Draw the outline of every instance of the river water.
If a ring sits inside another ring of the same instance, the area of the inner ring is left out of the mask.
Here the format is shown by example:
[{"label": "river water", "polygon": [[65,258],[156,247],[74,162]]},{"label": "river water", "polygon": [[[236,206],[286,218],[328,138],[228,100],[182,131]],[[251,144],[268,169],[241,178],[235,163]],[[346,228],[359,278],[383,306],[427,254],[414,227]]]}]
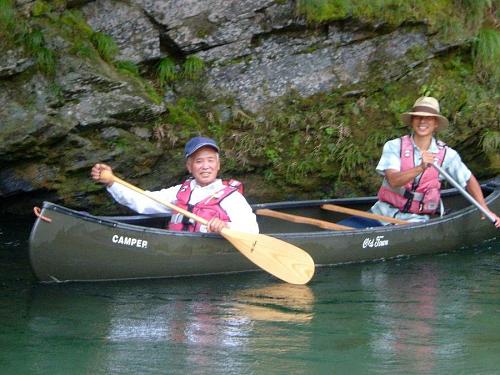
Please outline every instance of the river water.
[{"label": "river water", "polygon": [[17,221],[13,223],[0,222],[0,374],[421,374],[500,374],[500,238],[449,254],[413,257],[317,269],[314,279],[306,287],[285,284],[262,272],[215,276],[126,282],[72,283],[57,285],[37,284],[29,268],[27,240],[32,222]]}]

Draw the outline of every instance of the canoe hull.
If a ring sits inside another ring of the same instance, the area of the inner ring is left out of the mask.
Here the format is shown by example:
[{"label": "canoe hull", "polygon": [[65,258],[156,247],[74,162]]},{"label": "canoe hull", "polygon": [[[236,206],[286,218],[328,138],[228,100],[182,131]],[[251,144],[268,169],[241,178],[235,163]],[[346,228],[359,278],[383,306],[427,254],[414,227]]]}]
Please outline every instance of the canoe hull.
[{"label": "canoe hull", "polygon": [[[51,219],[50,223],[40,219],[36,220],[30,236],[30,259],[33,271],[38,279],[45,282],[107,280],[174,277],[248,271],[257,270],[256,266],[239,253],[228,241],[215,234],[183,233],[124,223],[110,218],[97,217],[45,202],[41,214]],[[264,219],[260,224],[264,232],[300,247],[309,253],[317,265],[329,265],[350,262],[357,262],[402,256],[448,252],[474,245],[499,235],[496,229],[488,220],[481,220],[478,211],[472,207],[465,207],[450,215],[424,223],[341,231],[327,231],[305,226],[293,233],[273,232],[272,220]],[[318,212],[322,203],[339,203],[339,200],[301,202],[300,206],[296,204],[287,207],[293,212],[304,212],[313,206]],[[488,197],[488,202],[493,211],[500,211],[500,189],[496,188]],[[276,208],[270,205],[256,205],[256,208]],[[283,203],[280,209],[286,209],[287,205]]]},{"label": "canoe hull", "polygon": [[241,255],[225,239],[212,235],[178,235],[169,231],[146,231],[136,226],[116,226],[104,221],[98,222],[68,215],[61,207],[46,204],[41,214],[52,219],[51,224],[37,219],[30,240],[30,259],[35,276],[41,281],[96,280],[151,278],[196,275],[250,270],[255,268],[251,262]]}]

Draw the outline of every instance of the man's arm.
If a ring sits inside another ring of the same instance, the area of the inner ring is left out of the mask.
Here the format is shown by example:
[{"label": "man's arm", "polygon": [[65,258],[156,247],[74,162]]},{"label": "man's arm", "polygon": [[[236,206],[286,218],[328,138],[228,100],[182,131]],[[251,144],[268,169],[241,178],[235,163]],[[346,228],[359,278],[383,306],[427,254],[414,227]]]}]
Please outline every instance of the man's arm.
[{"label": "man's arm", "polygon": [[467,182],[466,189],[477,202],[495,218],[495,226],[500,229],[500,218],[493,212],[489,209],[486,203],[479,183],[473,174]]},{"label": "man's arm", "polygon": [[401,187],[412,181],[419,175],[424,172],[429,165],[433,163],[434,159],[434,154],[427,151],[422,151],[422,162],[417,166],[413,168],[404,171],[400,171],[392,169],[385,169],[385,176],[390,186],[394,188]]},{"label": "man's arm", "polygon": [[255,233],[259,233],[259,229],[256,217],[246,199],[238,192],[234,192],[221,201],[221,206],[226,212],[230,219],[230,223],[228,223],[228,227],[231,229],[244,232]]},{"label": "man's arm", "polygon": [[[106,186],[108,191],[117,202],[139,213],[145,214],[162,213],[169,213],[172,211],[169,208],[148,198],[137,192],[117,183],[113,183],[112,177],[105,177],[113,174],[112,168],[108,165],[101,163],[97,163],[91,170],[91,178],[95,181],[101,183]],[[179,186],[168,188],[159,191],[147,192],[151,195],[163,200],[174,203]],[[100,174],[104,171],[110,172],[107,174]]]}]

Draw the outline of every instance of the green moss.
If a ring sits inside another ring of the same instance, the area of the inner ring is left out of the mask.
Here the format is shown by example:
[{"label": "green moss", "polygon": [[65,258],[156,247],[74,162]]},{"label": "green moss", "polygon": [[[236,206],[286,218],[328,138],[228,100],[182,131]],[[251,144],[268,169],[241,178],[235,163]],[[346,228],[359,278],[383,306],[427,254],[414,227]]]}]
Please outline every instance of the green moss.
[{"label": "green moss", "polygon": [[200,132],[204,128],[205,122],[197,105],[196,99],[192,98],[180,98],[176,104],[168,106],[168,114],[166,119],[168,123],[172,124],[172,125],[181,127],[181,134],[184,134],[184,138],[188,138],[194,132]]},{"label": "green moss", "polygon": [[36,0],[33,5],[32,10],[32,14],[34,17],[38,17],[42,16],[47,15],[51,12],[51,7],[47,2],[40,0]]},{"label": "green moss", "polygon": [[[439,0],[427,2],[400,0],[297,0],[296,5],[296,14],[304,18],[311,24],[323,23],[352,18],[373,26],[380,25],[381,22],[390,27],[394,28],[405,23],[419,23],[427,25],[429,33],[438,33],[442,39],[455,43],[470,40],[474,42],[477,59],[478,71],[484,70],[485,66],[489,74],[498,75],[497,64],[489,62],[499,60],[497,54],[494,60],[488,56],[488,51],[497,51],[498,37],[498,21],[495,11],[498,7],[498,2],[490,0]],[[483,29],[491,31],[481,31]]]},{"label": "green moss", "polygon": [[88,25],[86,21],[81,12],[77,10],[65,10],[60,17],[61,26],[67,26],[66,32],[70,32],[72,37],[82,36],[88,39],[92,36],[93,32],[92,28]]},{"label": "green moss", "polygon": [[346,18],[349,14],[350,8],[350,2],[347,0],[298,0],[296,3],[296,13],[301,16],[303,16],[311,23],[318,23]]},{"label": "green moss", "polygon": [[422,46],[418,45],[416,45],[408,50],[406,54],[407,57],[412,61],[421,61],[425,59],[429,56],[429,52],[428,49]]}]

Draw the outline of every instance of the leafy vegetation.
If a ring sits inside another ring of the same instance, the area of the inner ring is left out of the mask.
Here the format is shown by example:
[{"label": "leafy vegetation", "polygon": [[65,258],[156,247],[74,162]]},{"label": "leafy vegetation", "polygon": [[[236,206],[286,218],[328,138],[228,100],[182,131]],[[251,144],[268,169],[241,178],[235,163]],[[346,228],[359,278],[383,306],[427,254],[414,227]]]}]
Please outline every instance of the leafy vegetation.
[{"label": "leafy vegetation", "polygon": [[139,68],[134,62],[130,61],[117,61],[116,63],[115,61],[115,66],[119,71],[127,73],[135,77],[140,77],[140,73]]},{"label": "leafy vegetation", "polygon": [[442,31],[457,23],[463,32],[465,27],[478,29],[485,19],[487,11],[494,7],[493,0],[439,0],[427,2],[400,0],[296,0],[296,11],[297,15],[305,17],[309,23],[318,23],[353,18],[370,23],[383,21],[389,25],[398,26],[406,22],[425,22],[436,31]]},{"label": "leafy vegetation", "polygon": [[[269,106],[264,113],[254,115],[236,110],[229,103],[213,103],[200,96],[186,95],[168,104],[168,113],[150,123],[156,142],[177,150],[191,136],[201,134],[216,138],[222,147],[224,156],[223,174],[230,175],[248,174],[265,178],[266,186],[280,190],[282,197],[290,193],[319,198],[374,193],[379,186],[380,178],[374,170],[384,142],[407,133],[408,129],[399,122],[399,115],[411,107],[417,95],[432,95],[439,99],[445,116],[449,118],[452,126],[440,137],[461,152],[466,163],[478,164],[482,161],[477,152],[466,151],[480,149],[491,158],[499,154],[500,136],[498,129],[498,79],[500,41],[496,11],[498,2],[487,0],[440,0],[429,2],[401,0],[296,0],[296,14],[304,17],[313,25],[352,18],[361,21],[368,27],[396,27],[402,24],[426,24],[430,33],[440,33],[452,39],[458,35],[461,46],[464,40],[470,41],[471,57],[465,47],[427,61],[396,82],[373,82],[366,86],[362,94],[346,96],[340,90],[307,98],[292,93]],[[33,3],[31,16],[16,14],[13,0],[0,0],[0,43],[21,46],[37,61],[39,69],[48,75],[53,74],[58,58],[46,41],[56,29],[70,46],[68,52],[87,59],[103,59],[112,68],[136,81],[157,104],[164,100],[156,89],[180,83],[193,86],[197,90],[205,68],[204,61],[194,55],[163,58],[150,70],[156,82],[150,83],[140,75],[147,67],[128,61],[117,61],[118,47],[109,35],[92,30],[80,12],[62,7],[63,0],[46,2],[38,0]],[[125,141],[118,139],[111,145],[124,154],[133,149],[133,139]],[[415,59],[425,60],[427,53],[425,48],[416,47],[408,53]],[[222,121],[218,108],[219,104],[232,112]],[[61,87],[54,86],[55,96],[62,96]],[[491,168],[490,173],[500,173],[498,165]]]},{"label": "leafy vegetation", "polygon": [[178,77],[176,65],[172,59],[167,57],[160,60],[157,66],[156,71],[156,75],[161,88],[166,85],[175,81]]},{"label": "leafy vegetation", "polygon": [[480,31],[474,42],[473,49],[474,63],[476,72],[481,78],[485,78],[485,73],[490,72],[492,76],[498,80],[500,77],[500,67],[499,63],[500,59],[500,31],[493,29],[485,28]]},{"label": "leafy vegetation", "polygon": [[109,63],[111,63],[116,55],[118,54],[119,50],[117,45],[113,38],[106,34],[101,32],[94,32],[90,39],[92,43],[98,52],[102,59]]},{"label": "leafy vegetation", "polygon": [[445,39],[454,40],[470,40],[473,44],[473,56],[475,60],[476,72],[483,77],[487,75],[498,77],[499,73],[498,63],[500,54],[500,37],[497,14],[499,7],[498,1],[490,0],[440,0],[427,2],[399,0],[296,0],[296,15],[304,17],[310,24],[317,24],[351,18],[373,25],[379,25],[381,21],[390,27],[396,27],[405,23],[422,23],[427,25],[431,33],[440,32]]},{"label": "leafy vegetation", "polygon": [[485,153],[499,153],[500,151],[500,131],[496,130],[486,129],[481,137],[481,142],[482,148]]},{"label": "leafy vegetation", "polygon": [[2,36],[2,39],[6,38],[15,31],[16,21],[16,13],[14,9],[12,0],[0,0],[0,36]]},{"label": "leafy vegetation", "polygon": [[198,79],[201,75],[203,73],[204,67],[204,62],[198,57],[194,55],[192,55],[187,57],[185,63],[184,61],[183,70],[183,75],[186,79],[193,80]]}]

